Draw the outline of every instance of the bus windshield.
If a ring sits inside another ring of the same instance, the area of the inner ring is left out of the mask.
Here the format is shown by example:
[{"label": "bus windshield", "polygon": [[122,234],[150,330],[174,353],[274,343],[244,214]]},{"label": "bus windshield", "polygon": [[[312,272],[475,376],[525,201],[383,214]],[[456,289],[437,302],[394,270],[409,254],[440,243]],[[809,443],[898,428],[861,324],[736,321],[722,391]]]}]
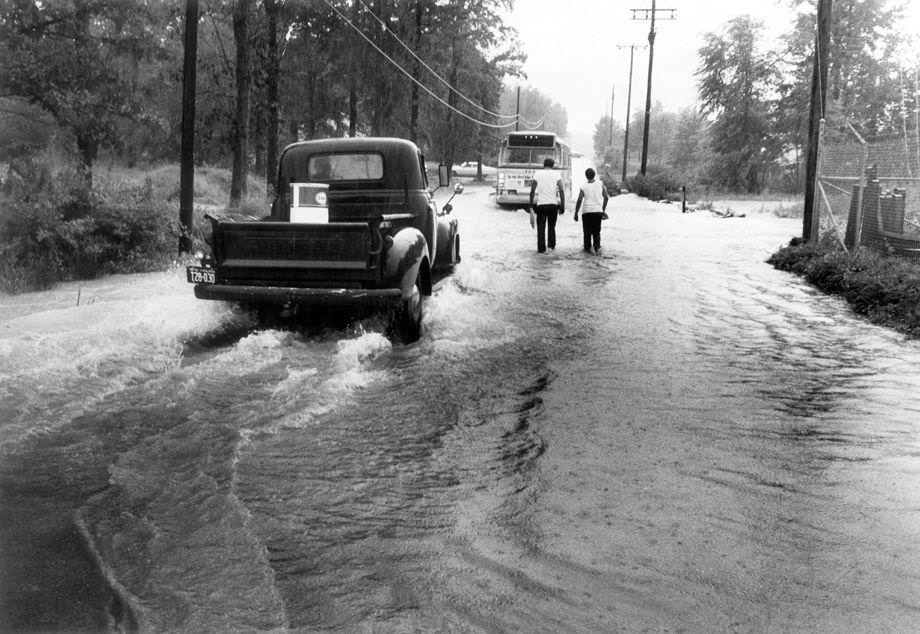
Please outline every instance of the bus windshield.
[{"label": "bus windshield", "polygon": [[560,160],[553,148],[508,147],[504,145],[499,160],[499,164],[518,164],[527,165],[538,164],[542,166],[544,159],[548,157],[552,158],[558,163]]}]

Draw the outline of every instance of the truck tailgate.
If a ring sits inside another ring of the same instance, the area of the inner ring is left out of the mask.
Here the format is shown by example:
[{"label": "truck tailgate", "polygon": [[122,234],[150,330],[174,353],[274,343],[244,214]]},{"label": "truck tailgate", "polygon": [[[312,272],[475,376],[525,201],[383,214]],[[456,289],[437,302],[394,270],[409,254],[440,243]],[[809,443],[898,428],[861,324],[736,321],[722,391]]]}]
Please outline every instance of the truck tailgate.
[{"label": "truck tailgate", "polygon": [[268,221],[250,222],[220,222],[214,224],[213,252],[219,284],[243,284],[305,286],[319,280],[339,281],[343,282],[373,279],[377,277],[382,240],[376,222],[342,222],[319,224],[308,224]]},{"label": "truck tailgate", "polygon": [[331,266],[337,267],[350,266],[365,268],[368,264],[369,254],[379,251],[379,245],[373,245],[375,236],[370,223],[348,223],[302,224],[265,221],[263,222],[221,223],[215,230],[215,255],[217,265],[236,266],[298,266],[302,267]]}]

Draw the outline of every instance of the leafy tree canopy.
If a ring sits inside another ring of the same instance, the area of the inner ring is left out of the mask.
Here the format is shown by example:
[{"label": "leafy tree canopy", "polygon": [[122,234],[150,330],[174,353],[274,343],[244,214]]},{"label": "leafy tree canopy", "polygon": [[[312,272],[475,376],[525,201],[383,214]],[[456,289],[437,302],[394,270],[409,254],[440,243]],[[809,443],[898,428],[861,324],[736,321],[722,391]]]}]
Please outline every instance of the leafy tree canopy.
[{"label": "leafy tree canopy", "polygon": [[697,72],[699,93],[702,113],[715,116],[710,132],[710,140],[713,157],[712,164],[719,183],[731,189],[753,192],[759,191],[762,181],[759,177],[760,166],[766,161],[772,161],[777,150],[768,143],[770,107],[768,97],[777,81],[778,73],[772,56],[757,47],[763,25],[747,16],[740,16],[727,23],[721,33],[707,33],[699,53],[700,60]]},{"label": "leafy tree canopy", "polygon": [[73,134],[90,184],[91,168],[101,146],[118,144],[118,121],[139,117],[143,108],[137,70],[159,49],[159,42],[152,31],[157,21],[151,5],[130,0],[76,0],[39,3],[29,0],[3,0],[0,12],[0,96],[18,98],[37,106],[50,115],[59,126]]}]

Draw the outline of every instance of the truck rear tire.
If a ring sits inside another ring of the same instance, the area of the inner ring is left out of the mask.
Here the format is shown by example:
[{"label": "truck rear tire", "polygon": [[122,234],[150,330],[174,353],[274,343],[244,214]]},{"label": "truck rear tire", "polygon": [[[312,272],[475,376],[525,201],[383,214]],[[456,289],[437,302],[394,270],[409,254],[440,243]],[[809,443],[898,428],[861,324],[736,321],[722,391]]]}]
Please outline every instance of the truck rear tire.
[{"label": "truck rear tire", "polygon": [[415,342],[421,337],[423,310],[422,275],[419,271],[410,296],[401,300],[398,306],[393,310],[390,321],[390,332],[402,343],[407,344]]}]

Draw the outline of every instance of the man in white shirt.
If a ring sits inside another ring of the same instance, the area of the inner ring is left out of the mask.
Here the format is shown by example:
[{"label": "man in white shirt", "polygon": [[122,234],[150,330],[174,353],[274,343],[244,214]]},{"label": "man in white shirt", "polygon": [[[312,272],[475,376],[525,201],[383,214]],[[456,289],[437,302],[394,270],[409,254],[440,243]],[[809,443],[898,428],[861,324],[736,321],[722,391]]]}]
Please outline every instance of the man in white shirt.
[{"label": "man in white shirt", "polygon": [[585,252],[591,253],[592,244],[595,253],[600,252],[601,248],[600,241],[601,224],[608,202],[608,194],[604,185],[599,179],[595,181],[596,171],[589,167],[584,173],[588,181],[581,186],[575,208],[574,219],[577,223],[579,211],[582,211],[583,233],[583,248]]},{"label": "man in white shirt", "polygon": [[560,178],[554,169],[554,158],[545,158],[543,169],[535,172],[532,181],[530,195],[530,223],[532,228],[536,226],[537,232],[537,247],[539,253],[545,253],[547,246],[554,250],[556,243],[555,226],[558,215],[564,213],[565,205],[564,189]]}]

